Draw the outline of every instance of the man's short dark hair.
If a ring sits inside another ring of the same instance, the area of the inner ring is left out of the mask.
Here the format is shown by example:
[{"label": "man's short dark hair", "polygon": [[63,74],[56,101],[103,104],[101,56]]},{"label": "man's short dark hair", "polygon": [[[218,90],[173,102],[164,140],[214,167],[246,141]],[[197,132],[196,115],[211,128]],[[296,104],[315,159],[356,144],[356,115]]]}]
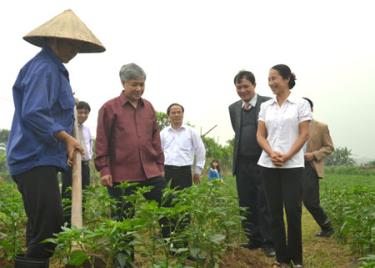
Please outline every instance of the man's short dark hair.
[{"label": "man's short dark hair", "polygon": [[181,108],[182,112],[184,112],[184,108],[181,104],[175,103],[173,103],[169,105],[167,109],[167,115],[169,115],[170,111],[173,106],[179,106]]},{"label": "man's short dark hair", "polygon": [[91,111],[91,107],[90,106],[87,102],[81,101],[77,104],[77,110],[80,109],[85,109],[89,112]]},{"label": "man's short dark hair", "polygon": [[245,79],[252,83],[255,87],[256,84],[255,77],[253,73],[249,71],[243,70],[242,70],[238,72],[234,78],[234,83],[235,85],[241,81],[239,80]]}]

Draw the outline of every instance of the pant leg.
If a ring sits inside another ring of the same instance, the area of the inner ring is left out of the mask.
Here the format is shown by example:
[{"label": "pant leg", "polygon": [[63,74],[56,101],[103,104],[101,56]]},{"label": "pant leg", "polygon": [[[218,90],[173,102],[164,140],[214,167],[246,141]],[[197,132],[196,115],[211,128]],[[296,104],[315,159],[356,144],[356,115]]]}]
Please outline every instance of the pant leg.
[{"label": "pant leg", "polygon": [[90,168],[88,163],[82,165],[82,188],[83,190],[87,188],[90,184]]},{"label": "pant leg", "polygon": [[165,167],[165,178],[168,184],[170,181],[170,187],[173,189],[181,190],[182,189],[187,188],[192,186],[192,173],[191,168],[190,166],[187,166],[183,167],[175,167],[171,168],[169,167]]},{"label": "pant leg", "polygon": [[302,181],[304,173],[304,168],[291,168],[282,170],[283,171],[282,184],[282,191],[286,214],[288,230],[287,234],[287,244],[288,254],[293,262],[296,264],[302,264],[302,232],[301,227],[302,205]]},{"label": "pant leg", "polygon": [[319,181],[319,179],[316,172],[313,168],[310,163],[306,163],[305,168],[305,172],[303,178],[303,182],[302,186],[303,190],[303,201],[306,208],[311,214],[315,220],[322,229],[327,228],[327,224],[330,228],[330,224],[327,216],[320,204]]},{"label": "pant leg", "polygon": [[[179,190],[193,186],[192,185],[192,172],[190,167],[180,167],[182,168],[175,167],[171,167],[165,166],[164,169],[165,183],[166,185],[170,184],[170,188],[177,190]],[[171,207],[173,199],[173,197],[170,198],[170,199],[165,202],[164,206],[167,207]]]},{"label": "pant leg", "polygon": [[[113,187],[108,187],[108,191],[111,197],[116,200],[116,208],[112,212],[112,218],[117,220],[121,220],[134,217],[135,212],[133,204],[129,202],[124,201],[122,197],[127,196],[134,194],[138,187],[151,186],[153,187],[149,192],[145,193],[145,198],[148,200],[152,200],[156,201],[160,206],[162,195],[162,191],[165,186],[165,179],[162,177],[157,177],[131,185],[125,189],[117,187],[120,183],[114,183]],[[130,254],[131,263],[132,262],[134,261],[134,248],[132,248]],[[116,254],[123,254],[129,256],[127,252],[119,252]],[[126,267],[133,267],[130,263],[126,263]],[[130,243],[133,238],[130,238],[125,241]],[[115,259],[114,263],[115,267],[119,267]]]},{"label": "pant leg", "polygon": [[[122,221],[126,219],[134,217],[135,213],[135,209],[133,204],[124,200],[123,197],[131,195],[136,191],[137,185],[130,185],[125,189],[118,187],[121,184],[114,182],[112,187],[107,187],[109,195],[116,201],[115,206],[111,208],[111,218],[117,221]],[[121,267],[117,260],[117,256],[120,255],[125,256],[126,259],[125,268],[129,267],[133,267],[132,264],[134,261],[135,255],[133,246],[130,246],[130,251],[120,251],[116,252],[115,257],[113,261],[113,267],[117,268]],[[129,244],[135,238],[131,237],[126,237],[123,242]]]},{"label": "pant leg", "polygon": [[[174,189],[179,190],[193,186],[192,185],[192,171],[190,166],[180,167],[178,168],[165,166],[165,175],[166,183],[170,183],[170,187]],[[173,219],[167,220],[169,219],[161,219],[162,225],[162,234],[164,238],[170,237],[171,231],[173,230],[177,232],[185,229],[189,225],[190,221],[190,216],[188,215],[182,219],[179,225],[178,231],[176,230],[177,220]],[[173,196],[163,204],[166,207],[172,207],[174,197]],[[186,246],[184,241],[182,246]]]},{"label": "pant leg", "polygon": [[[165,239],[166,238],[170,237],[171,231],[174,225],[171,221],[165,218],[164,218],[160,221],[162,222],[161,227],[162,225],[162,235]],[[166,184],[167,185],[172,183],[172,178],[176,175],[174,171],[174,170],[164,167],[164,173]],[[162,205],[165,207],[172,207],[172,203],[173,197],[168,197],[168,199],[166,200],[164,200],[164,202]]]},{"label": "pant leg", "polygon": [[165,187],[165,179],[162,177],[157,177],[148,180],[144,183],[146,187],[147,186],[152,186],[153,188],[147,193],[145,193],[145,198],[148,200],[152,200],[156,201],[159,205],[161,204],[162,194],[162,192]]},{"label": "pant leg", "polygon": [[162,195],[162,191],[165,186],[165,181],[163,177],[158,177],[143,181],[135,184],[131,184],[125,189],[118,187],[121,183],[113,183],[113,186],[107,188],[109,193],[111,197],[115,199],[116,203],[116,207],[112,209],[111,213],[113,219],[120,221],[127,218],[132,218],[135,212],[133,204],[130,202],[126,202],[122,197],[128,196],[134,194],[137,188],[145,186],[153,186],[149,193],[145,193],[145,198],[148,200],[154,200],[160,204]]},{"label": "pant leg", "polygon": [[69,187],[72,187],[72,169],[70,166],[66,171],[61,173],[62,175],[62,187],[61,192],[62,198],[65,198],[71,200],[71,190],[68,190]]},{"label": "pant leg", "polygon": [[111,209],[111,218],[118,221],[122,221],[124,219],[128,218],[132,218],[134,215],[134,209],[133,204],[129,203],[131,202],[126,202],[123,198],[124,196],[133,194],[136,189],[134,185],[130,185],[125,189],[119,187],[120,183],[118,183],[114,182],[112,187],[107,187],[108,192],[111,197],[115,200],[115,204]]},{"label": "pant leg", "polygon": [[45,239],[53,237],[53,234],[61,231],[61,227],[63,224],[63,212],[60,191],[57,176],[57,168],[50,166],[44,166],[40,167],[37,167],[21,174],[13,177],[22,196],[26,214],[28,219],[26,234],[27,234],[27,250],[25,256],[29,258],[47,258],[52,256],[55,247],[56,246],[50,243],[40,243]]},{"label": "pant leg", "polygon": [[263,240],[263,247],[273,247],[272,235],[271,228],[272,220],[270,210],[267,204],[264,185],[262,178],[262,172],[261,175],[258,187],[258,211],[259,217],[258,215],[259,229],[260,230]]},{"label": "pant leg", "polygon": [[290,263],[290,257],[287,249],[285,228],[283,214],[284,214],[283,205],[282,182],[281,169],[271,168],[262,168],[263,180],[266,197],[271,216],[271,229],[272,239],[274,244],[274,248],[276,253],[276,260],[281,263]]},{"label": "pant leg", "polygon": [[260,231],[258,222],[259,214],[258,210],[259,206],[258,201],[258,192],[260,176],[260,170],[255,161],[251,161],[247,158],[239,159],[237,164],[236,177],[236,182],[239,201],[239,206],[246,209],[242,213],[245,218],[242,222],[243,227],[246,234],[248,238],[249,242],[256,244],[260,246],[263,244],[263,238]]},{"label": "pant leg", "polygon": [[72,195],[71,191],[72,183],[72,168],[70,167],[69,166],[67,171],[61,173],[62,182],[61,193],[63,199],[65,199],[64,202],[64,224],[65,222],[69,228],[71,225],[71,203]]},{"label": "pant leg", "polygon": [[[62,173],[62,188],[61,192],[62,194],[62,198],[69,200],[71,205],[72,194],[71,190],[72,184],[72,168],[69,167],[68,171]],[[82,162],[81,168],[82,190],[86,189],[89,186],[90,182],[90,172],[89,165],[87,164],[83,164]],[[69,205],[64,211],[64,222],[68,224],[67,225],[69,228],[71,225],[71,208]],[[84,211],[84,206],[82,208]]]}]

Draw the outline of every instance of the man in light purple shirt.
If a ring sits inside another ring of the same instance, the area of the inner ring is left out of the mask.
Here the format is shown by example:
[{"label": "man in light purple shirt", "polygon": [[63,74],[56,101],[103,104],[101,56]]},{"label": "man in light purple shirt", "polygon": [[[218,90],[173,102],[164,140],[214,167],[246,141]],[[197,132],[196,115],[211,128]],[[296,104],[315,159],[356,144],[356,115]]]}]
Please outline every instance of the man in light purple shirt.
[{"label": "man in light purple shirt", "polygon": [[124,88],[119,96],[108,101],[101,107],[98,117],[95,164],[98,171],[100,171],[102,185],[112,187],[114,182],[119,183],[126,181],[139,182],[144,182],[154,178],[161,177],[163,172],[164,156],[161,148],[160,135],[156,119],[156,113],[151,103],[142,97],[144,92],[146,75],[142,69],[133,62],[122,67],[120,73],[120,77]]}]

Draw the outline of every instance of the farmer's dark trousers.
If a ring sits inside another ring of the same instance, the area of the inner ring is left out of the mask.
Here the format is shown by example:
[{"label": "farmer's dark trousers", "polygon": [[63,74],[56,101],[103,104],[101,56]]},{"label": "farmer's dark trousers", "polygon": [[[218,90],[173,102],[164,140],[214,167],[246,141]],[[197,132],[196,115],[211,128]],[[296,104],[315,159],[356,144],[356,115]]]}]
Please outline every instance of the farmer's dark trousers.
[{"label": "farmer's dark trousers", "polygon": [[305,164],[305,176],[303,176],[303,181],[302,185],[303,193],[303,202],[306,208],[311,214],[315,220],[321,228],[323,230],[331,228],[331,226],[327,216],[320,204],[319,182],[319,178],[315,170],[311,165],[311,163],[307,162]]},{"label": "farmer's dark trousers", "polygon": [[[170,188],[178,190],[181,190],[192,186],[192,171],[190,165],[185,166],[181,166],[165,165],[164,168],[166,183],[169,184],[170,182]],[[180,225],[179,230],[175,230],[176,228],[176,221],[165,222],[164,226],[162,230],[163,237],[170,237],[171,230],[180,231],[186,228],[190,221],[190,217],[188,216],[182,220]],[[172,205],[173,198],[169,199],[164,205],[166,207],[171,207]],[[187,243],[183,242],[184,245],[180,246],[185,247]]]},{"label": "farmer's dark trousers", "polygon": [[[72,168],[69,168],[67,171],[62,173],[62,191],[61,189],[62,198],[68,199],[71,201],[72,196],[71,191],[71,189],[67,189],[72,186]],[[81,169],[82,183],[82,189],[86,189],[90,184],[90,174],[89,161],[82,161]],[[72,225],[71,224],[71,208],[68,208],[68,209],[64,211],[64,222],[68,223],[68,226]]]},{"label": "farmer's dark trousers", "polygon": [[15,181],[22,196],[23,201],[26,214],[28,219],[26,229],[26,240],[27,250],[24,257],[33,258],[47,258],[52,256],[55,246],[50,243],[40,243],[45,239],[53,237],[53,234],[61,231],[61,227],[63,224],[63,212],[60,193],[57,176],[57,171],[56,167],[50,166],[43,166],[39,167],[36,167],[28,171],[12,177],[14,181]]},{"label": "farmer's dark trousers", "polygon": [[236,182],[239,201],[239,206],[247,209],[243,213],[245,217],[242,223],[244,229],[247,235],[249,241],[248,242],[254,245],[265,247],[273,247],[271,231],[271,217],[270,212],[267,206],[267,202],[265,196],[264,188],[261,177],[262,177],[262,170],[257,164],[258,158],[243,157],[239,156],[237,161],[236,176]]},{"label": "farmer's dark trousers", "polygon": [[[302,264],[302,235],[301,226],[302,204],[302,181],[304,174],[304,168],[291,168],[287,169],[275,168],[263,168],[263,178],[268,204],[270,208],[272,220],[272,235],[275,248],[277,261],[281,263],[288,263],[292,261],[296,264]],[[286,240],[286,235],[283,214],[284,216],[284,207],[285,207],[288,230]]]}]

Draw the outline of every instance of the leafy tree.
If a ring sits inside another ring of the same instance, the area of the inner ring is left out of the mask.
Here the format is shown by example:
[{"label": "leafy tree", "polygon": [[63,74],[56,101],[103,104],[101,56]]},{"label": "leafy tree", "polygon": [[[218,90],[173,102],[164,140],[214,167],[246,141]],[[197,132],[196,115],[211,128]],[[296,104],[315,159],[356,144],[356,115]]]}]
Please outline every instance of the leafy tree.
[{"label": "leafy tree", "polygon": [[352,159],[352,154],[351,150],[346,147],[339,147],[335,149],[335,150],[331,155],[325,158],[325,164],[328,166],[351,166],[355,164],[355,162],[353,158]]},{"label": "leafy tree", "polygon": [[166,113],[162,112],[157,112],[157,121],[159,129],[160,130],[161,130],[169,125],[168,115]]},{"label": "leafy tree", "polygon": [[206,165],[208,166],[210,162],[214,159],[219,160],[222,171],[227,171],[231,170],[232,164],[233,142],[234,139],[227,141],[227,144],[223,146],[223,145],[218,144],[213,138],[207,137],[202,137],[203,141],[205,145],[206,151]]},{"label": "leafy tree", "polygon": [[375,160],[374,160],[367,162],[365,165],[365,166],[370,167],[375,167]]},{"label": "leafy tree", "polygon": [[8,170],[7,164],[5,151],[0,151],[0,178],[5,179],[10,179],[10,176]]},{"label": "leafy tree", "polygon": [[5,129],[0,129],[0,143],[8,144],[7,143],[9,135],[9,130]]}]

